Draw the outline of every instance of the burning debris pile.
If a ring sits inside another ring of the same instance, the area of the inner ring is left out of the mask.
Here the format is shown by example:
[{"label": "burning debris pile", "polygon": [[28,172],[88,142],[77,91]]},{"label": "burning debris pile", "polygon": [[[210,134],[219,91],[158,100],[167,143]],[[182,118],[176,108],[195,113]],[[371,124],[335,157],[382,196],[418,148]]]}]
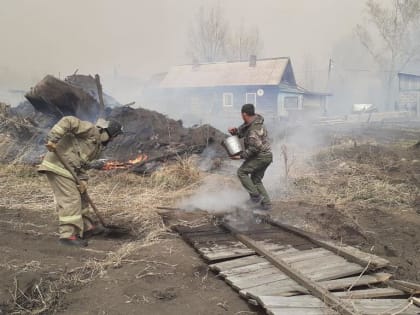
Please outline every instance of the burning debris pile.
[{"label": "burning debris pile", "polygon": [[[119,161],[127,161],[130,166],[134,164],[133,171],[141,173],[148,173],[164,161],[188,154],[201,154],[207,147],[218,155],[222,155],[224,151],[220,144],[224,138],[224,134],[209,125],[205,125],[195,128],[183,128],[182,121],[170,119],[160,113],[140,108],[135,109],[130,107],[118,107],[107,112],[106,119],[114,119],[122,123],[124,130],[124,134],[119,136],[117,140],[110,143],[104,153],[105,157],[111,159],[115,159]],[[127,162],[123,165],[113,162],[114,165],[120,168],[127,166]],[[103,167],[110,167],[109,163]]]},{"label": "burning debris pile", "polygon": [[[182,121],[170,119],[162,114],[142,108],[134,108],[127,106],[106,107],[103,111],[103,117],[119,121],[123,126],[124,134],[109,144],[103,153],[100,160],[95,161],[90,165],[94,168],[106,170],[117,169],[129,169],[137,173],[149,174],[166,161],[190,154],[201,154],[204,150],[211,151],[213,156],[222,156],[224,151],[220,144],[225,135],[213,127],[206,125],[195,128],[183,128]],[[30,102],[24,102],[15,109],[3,104],[0,108],[0,161],[9,163],[15,160],[21,162],[35,164],[40,162],[42,155],[47,151],[44,147],[46,135],[51,127],[62,117],[66,115],[72,115],[85,120],[96,122],[102,110],[98,100],[100,89],[96,95],[94,89],[94,79],[90,76],[73,75],[62,81],[51,76],[46,77],[25,95]],[[108,101],[114,104],[111,97],[107,97]]]}]

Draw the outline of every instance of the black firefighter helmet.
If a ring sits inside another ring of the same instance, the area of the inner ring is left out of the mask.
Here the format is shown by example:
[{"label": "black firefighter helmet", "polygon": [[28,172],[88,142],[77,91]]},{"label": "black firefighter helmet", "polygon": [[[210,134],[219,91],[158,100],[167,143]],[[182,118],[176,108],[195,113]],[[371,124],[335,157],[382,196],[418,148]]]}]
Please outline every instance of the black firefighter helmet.
[{"label": "black firefighter helmet", "polygon": [[113,138],[123,133],[123,130],[122,125],[118,122],[114,120],[109,120],[108,125],[105,129],[108,134],[111,138]]}]

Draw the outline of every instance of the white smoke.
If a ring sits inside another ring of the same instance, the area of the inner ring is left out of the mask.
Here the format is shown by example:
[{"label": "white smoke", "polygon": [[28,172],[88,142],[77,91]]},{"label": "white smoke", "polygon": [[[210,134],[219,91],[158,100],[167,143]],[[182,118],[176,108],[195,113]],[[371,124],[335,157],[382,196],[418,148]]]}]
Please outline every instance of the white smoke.
[{"label": "white smoke", "polygon": [[[224,174],[211,174],[204,178],[204,179],[198,190],[191,196],[183,200],[181,200],[178,206],[183,209],[190,210],[205,210],[209,212],[229,212],[239,208],[243,208],[245,205],[249,197],[246,191],[241,186],[238,179],[231,172]],[[235,169],[230,167],[231,171]]]}]

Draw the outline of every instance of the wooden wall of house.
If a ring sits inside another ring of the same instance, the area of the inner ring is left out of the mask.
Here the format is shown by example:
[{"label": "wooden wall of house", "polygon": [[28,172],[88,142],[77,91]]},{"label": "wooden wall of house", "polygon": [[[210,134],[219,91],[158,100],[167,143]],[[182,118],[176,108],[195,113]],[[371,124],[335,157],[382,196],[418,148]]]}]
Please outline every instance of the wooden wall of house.
[{"label": "wooden wall of house", "polygon": [[406,110],[410,111],[414,113],[418,116],[420,115],[420,76],[400,74],[399,77],[399,87],[398,110]]},{"label": "wooden wall of house", "polygon": [[400,91],[399,94],[398,106],[399,110],[406,110],[415,112],[419,112],[420,102],[420,91]]},{"label": "wooden wall of house", "polygon": [[318,95],[309,95],[307,94],[303,96],[303,109],[309,111],[319,111],[320,113],[324,111],[325,110],[326,102],[326,96]]},{"label": "wooden wall of house", "polygon": [[303,98],[302,94],[288,93],[281,91],[279,91],[277,97],[277,115],[283,117],[288,117],[293,113],[299,112],[302,108]]},{"label": "wooden wall of house", "polygon": [[[277,101],[278,88],[271,86],[233,86],[231,87],[222,87],[216,88],[220,109],[225,112],[236,111],[234,112],[239,112],[242,106],[247,103],[251,103],[255,105],[257,112],[276,111]],[[223,102],[223,95],[226,93],[231,93],[233,96],[233,106],[227,106]]]},{"label": "wooden wall of house", "polygon": [[399,77],[399,90],[402,91],[413,91],[415,90],[420,91],[420,76],[408,75],[400,74]]},{"label": "wooden wall of house", "polygon": [[324,114],[326,109],[326,96],[318,95],[304,94],[300,94],[288,93],[280,92],[278,96],[278,116],[287,117],[292,120],[297,119],[305,118],[314,116],[318,116]]},{"label": "wooden wall of house", "polygon": [[[282,116],[288,117],[291,119],[296,116],[305,116],[305,112],[311,115],[322,115],[325,104],[325,96],[296,94],[283,92],[276,86],[234,86],[230,87],[202,88],[160,89],[154,91],[155,104],[159,104],[155,108],[169,114],[175,118],[182,118],[187,121],[188,120],[204,121],[210,116],[215,117],[219,116],[225,119],[231,118],[234,120],[239,117],[241,106],[247,102],[246,97],[247,93],[255,93],[256,99],[256,111],[266,116],[271,116],[275,117]],[[233,98],[233,102],[232,106],[226,106],[223,102],[223,94],[230,93]],[[258,95],[258,90],[262,90],[264,95]]]},{"label": "wooden wall of house", "polygon": [[[239,113],[242,105],[248,102],[254,103],[252,96],[255,95],[257,111],[277,111],[277,100],[278,88],[270,86],[228,86],[226,87],[204,88],[161,89],[157,90],[153,93],[155,102],[171,107],[175,106],[180,110],[192,114],[207,114],[211,113],[215,114],[222,113]],[[231,94],[233,101],[232,106],[224,103],[224,94]],[[263,90],[263,95],[258,95],[259,90]]]}]

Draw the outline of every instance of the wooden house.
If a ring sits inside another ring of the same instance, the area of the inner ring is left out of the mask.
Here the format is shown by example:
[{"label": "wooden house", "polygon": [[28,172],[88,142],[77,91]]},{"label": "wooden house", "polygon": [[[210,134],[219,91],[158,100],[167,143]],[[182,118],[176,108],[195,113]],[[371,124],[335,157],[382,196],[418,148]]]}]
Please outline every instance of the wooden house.
[{"label": "wooden house", "polygon": [[311,92],[304,89],[297,84],[291,62],[289,57],[262,59],[257,60],[255,56],[251,56],[249,61],[181,65],[172,67],[154,88],[146,93],[153,97],[155,103],[167,104],[166,106],[174,107],[185,114],[199,117],[205,115],[220,115],[227,117],[231,114],[236,117],[242,105],[246,103],[251,103],[255,105],[258,112],[268,115],[287,117],[298,116],[304,113],[319,116],[326,112],[326,99],[329,94]]},{"label": "wooden house", "polygon": [[420,75],[417,75],[405,73],[398,73],[399,83],[399,89],[398,106],[400,110],[406,110],[414,113],[418,116],[420,116]]}]

